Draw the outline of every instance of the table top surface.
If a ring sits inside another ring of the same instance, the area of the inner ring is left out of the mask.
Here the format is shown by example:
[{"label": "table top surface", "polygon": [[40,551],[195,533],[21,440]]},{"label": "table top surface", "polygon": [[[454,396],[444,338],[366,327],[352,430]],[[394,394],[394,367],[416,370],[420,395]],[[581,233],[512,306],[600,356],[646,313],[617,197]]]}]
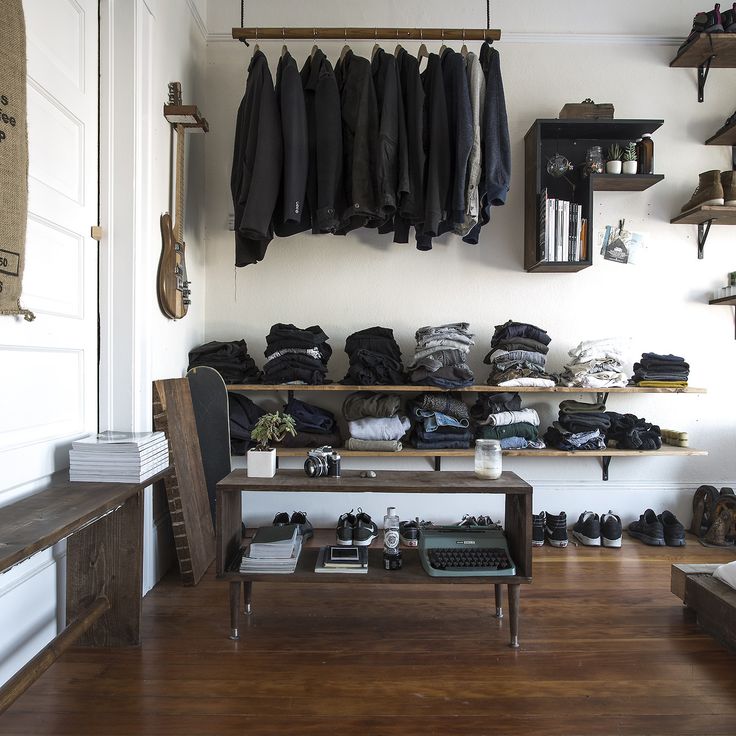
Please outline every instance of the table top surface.
[{"label": "table top surface", "polygon": [[340,478],[330,477],[308,478],[302,469],[288,470],[279,469],[273,478],[248,477],[246,470],[241,468],[233,471],[216,485],[220,492],[245,490],[311,492],[383,492],[388,491],[410,493],[508,493],[526,495],[532,493],[532,486],[511,471],[504,471],[500,478],[493,480],[477,478],[472,471],[443,471],[377,470],[375,478],[363,478],[360,470],[343,470]]}]

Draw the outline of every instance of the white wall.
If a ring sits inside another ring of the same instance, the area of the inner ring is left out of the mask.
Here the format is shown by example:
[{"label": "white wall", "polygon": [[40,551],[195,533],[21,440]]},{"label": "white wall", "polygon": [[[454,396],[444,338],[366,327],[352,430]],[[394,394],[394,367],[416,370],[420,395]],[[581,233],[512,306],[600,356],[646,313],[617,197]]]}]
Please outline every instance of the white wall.
[{"label": "white wall", "polygon": [[[535,510],[565,511],[575,516],[588,507],[600,512],[612,508],[629,520],[651,505],[659,511],[667,505],[688,520],[692,492],[700,483],[732,484],[736,481],[729,369],[736,355],[732,309],[707,305],[711,293],[734,267],[732,228],[713,226],[702,262],[696,259],[696,227],[668,224],[693,191],[700,171],[730,168],[730,149],[702,145],[733,111],[735,70],[711,70],[703,105],[696,101],[696,71],[667,67],[692,24],[692,3],[632,2],[594,5],[578,0],[551,4],[535,0],[525,3],[493,3],[492,26],[502,28],[500,50],[512,143],[512,186],[506,207],[497,209],[476,248],[447,235],[428,253],[392,243],[390,237],[362,230],[343,238],[307,234],[273,242],[262,264],[234,269],[234,237],[225,224],[232,209],[229,182],[235,114],[243,91],[251,50],[229,39],[231,26],[239,24],[239,2],[208,3],[207,110],[212,127],[206,151],[207,282],[206,339],[245,339],[257,362],[262,363],[266,335],[273,322],[322,325],[335,352],[330,362],[330,377],[341,380],[347,366],[343,340],[353,331],[377,324],[393,328],[406,359],[412,354],[414,330],[423,325],[468,320],[478,337],[470,361],[480,383],[488,376],[482,361],[494,327],[509,318],[542,325],[552,337],[548,365],[559,370],[569,349],[581,340],[610,336],[630,337],[629,367],[644,350],[682,354],[692,363],[690,385],[707,387],[708,395],[611,397],[609,409],[632,412],[664,426],[689,431],[691,446],[708,449],[710,457],[621,459],[612,461],[609,482],[603,484],[597,459],[505,459],[504,464],[535,486]],[[588,98],[614,104],[616,118],[661,118],[666,122],[654,136],[657,171],[667,178],[645,193],[596,193],[594,218],[598,226],[624,217],[628,227],[648,233],[649,259],[640,267],[609,263],[596,254],[594,266],[576,274],[527,274],[523,269],[523,136],[536,118],[556,117],[563,104]],[[298,5],[280,0],[248,4],[245,25],[484,27],[485,4],[377,0],[369,4],[326,2]],[[251,522],[269,521],[274,511],[304,507],[317,520],[331,525],[337,514],[361,502],[374,515],[383,515],[386,498],[347,499],[317,496],[276,499],[266,495],[249,500]],[[397,502],[401,515],[448,520],[483,510],[472,499],[405,498]],[[527,397],[523,404],[538,407],[545,422],[553,419],[559,397]],[[274,74],[281,42],[260,42]],[[375,461],[374,467],[428,467],[423,460]],[[311,47],[311,41],[288,44],[300,66]],[[334,62],[343,41],[320,44]],[[370,55],[372,41],[351,43],[355,52]],[[445,461],[443,467],[470,468],[470,460]],[[330,407],[318,394],[301,396]],[[419,44],[404,44],[412,52]]]}]

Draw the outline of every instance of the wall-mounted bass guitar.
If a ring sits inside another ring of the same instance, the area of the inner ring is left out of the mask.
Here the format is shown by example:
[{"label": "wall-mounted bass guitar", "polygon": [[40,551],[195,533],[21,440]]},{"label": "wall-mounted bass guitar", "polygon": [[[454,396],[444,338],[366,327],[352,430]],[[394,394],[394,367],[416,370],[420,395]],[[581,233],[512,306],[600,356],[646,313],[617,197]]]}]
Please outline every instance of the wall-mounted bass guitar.
[{"label": "wall-mounted bass guitar", "polygon": [[186,315],[190,302],[190,283],[187,277],[183,232],[184,228],[184,145],[186,131],[208,132],[207,120],[200,116],[198,109],[194,105],[184,106],[181,101],[181,86],[179,82],[171,82],[169,86],[169,101],[164,106],[164,116],[172,125],[176,133],[176,157],[174,190],[175,210],[175,220],[173,224],[170,212],[162,214],[160,220],[162,239],[162,248],[158,266],[157,283],[157,294],[160,307],[164,315],[172,319],[180,319]]}]

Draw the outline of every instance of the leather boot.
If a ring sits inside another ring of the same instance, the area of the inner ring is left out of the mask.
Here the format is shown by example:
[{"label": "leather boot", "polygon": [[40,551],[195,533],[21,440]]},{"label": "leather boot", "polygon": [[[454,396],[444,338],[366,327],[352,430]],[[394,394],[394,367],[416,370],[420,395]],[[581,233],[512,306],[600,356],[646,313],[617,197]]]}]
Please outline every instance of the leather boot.
[{"label": "leather boot", "polygon": [[736,206],[736,171],[729,170],[721,172],[721,182],[724,193],[724,204],[730,206]]},{"label": "leather boot", "polygon": [[697,207],[705,205],[724,205],[724,194],[723,187],[721,183],[721,172],[718,170],[710,170],[699,174],[699,183],[694,192],[690,200],[682,207],[681,211],[684,212]]},{"label": "leather boot", "polygon": [[694,16],[692,29],[686,40],[681,45],[679,50],[683,49],[698,37],[702,33],[715,33],[724,32],[724,28],[722,15],[720,11],[720,3],[716,3],[713,11],[703,11],[699,12]]},{"label": "leather boot", "polygon": [[736,33],[736,2],[734,2],[731,8],[725,11],[721,14],[722,18],[722,25],[725,32]]}]

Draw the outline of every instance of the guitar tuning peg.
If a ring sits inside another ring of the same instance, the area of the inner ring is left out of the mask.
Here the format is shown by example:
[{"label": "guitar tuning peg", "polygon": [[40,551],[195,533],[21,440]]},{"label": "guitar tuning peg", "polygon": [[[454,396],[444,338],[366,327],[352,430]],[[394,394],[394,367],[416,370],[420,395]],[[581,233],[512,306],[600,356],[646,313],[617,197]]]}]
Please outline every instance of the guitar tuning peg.
[{"label": "guitar tuning peg", "polygon": [[182,301],[183,305],[187,306],[191,304],[191,300],[184,298]]}]

